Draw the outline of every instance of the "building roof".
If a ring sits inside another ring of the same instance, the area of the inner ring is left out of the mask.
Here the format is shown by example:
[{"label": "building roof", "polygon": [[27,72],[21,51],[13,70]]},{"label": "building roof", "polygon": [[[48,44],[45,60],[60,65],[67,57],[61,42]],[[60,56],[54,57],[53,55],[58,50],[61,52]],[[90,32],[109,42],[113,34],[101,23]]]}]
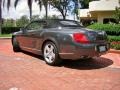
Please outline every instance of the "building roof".
[{"label": "building roof", "polygon": [[113,11],[111,12],[115,11],[116,6],[117,7],[120,7],[119,2],[119,0],[102,0],[98,1],[93,1],[89,3],[89,8],[87,9],[80,9],[80,10],[79,14],[81,18],[89,18],[95,16],[91,14],[93,13],[102,12],[109,12]]},{"label": "building roof", "polygon": [[98,1],[93,1],[89,3],[89,8],[90,12],[95,11],[114,11],[116,7],[119,7],[119,0],[102,0]]}]

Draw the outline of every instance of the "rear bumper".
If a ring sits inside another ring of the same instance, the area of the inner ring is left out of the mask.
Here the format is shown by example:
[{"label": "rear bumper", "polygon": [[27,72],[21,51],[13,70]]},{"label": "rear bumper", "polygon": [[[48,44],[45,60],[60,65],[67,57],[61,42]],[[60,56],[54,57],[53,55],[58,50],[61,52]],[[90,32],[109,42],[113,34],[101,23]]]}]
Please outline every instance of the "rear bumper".
[{"label": "rear bumper", "polygon": [[[105,43],[103,44],[94,44],[80,45],[82,46],[76,45],[74,46],[70,45],[66,45],[62,46],[61,51],[59,54],[60,56],[60,58],[65,59],[70,59],[74,60],[86,57],[92,57],[97,56],[97,57],[102,55],[106,53],[107,53],[107,52],[110,48],[110,44],[109,43]],[[106,50],[102,52],[100,52],[99,47],[100,46],[105,46],[106,48]]]}]

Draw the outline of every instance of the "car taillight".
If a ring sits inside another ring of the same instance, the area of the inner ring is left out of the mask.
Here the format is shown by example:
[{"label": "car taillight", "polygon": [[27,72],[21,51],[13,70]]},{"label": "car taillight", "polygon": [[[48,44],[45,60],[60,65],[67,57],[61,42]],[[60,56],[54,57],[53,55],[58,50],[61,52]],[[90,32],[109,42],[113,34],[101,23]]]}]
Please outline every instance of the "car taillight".
[{"label": "car taillight", "polygon": [[85,34],[81,33],[75,33],[74,32],[73,37],[75,41],[75,42],[80,43],[89,43],[89,41]]}]

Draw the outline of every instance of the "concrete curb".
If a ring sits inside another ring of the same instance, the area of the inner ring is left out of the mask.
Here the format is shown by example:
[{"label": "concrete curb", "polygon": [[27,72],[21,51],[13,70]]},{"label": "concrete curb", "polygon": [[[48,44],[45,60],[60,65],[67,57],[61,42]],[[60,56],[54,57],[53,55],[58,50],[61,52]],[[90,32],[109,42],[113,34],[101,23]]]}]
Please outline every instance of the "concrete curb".
[{"label": "concrete curb", "polygon": [[0,37],[0,39],[11,39],[13,37]]},{"label": "concrete curb", "polygon": [[111,50],[107,52],[109,53],[115,53],[120,54],[120,50],[110,49]]}]

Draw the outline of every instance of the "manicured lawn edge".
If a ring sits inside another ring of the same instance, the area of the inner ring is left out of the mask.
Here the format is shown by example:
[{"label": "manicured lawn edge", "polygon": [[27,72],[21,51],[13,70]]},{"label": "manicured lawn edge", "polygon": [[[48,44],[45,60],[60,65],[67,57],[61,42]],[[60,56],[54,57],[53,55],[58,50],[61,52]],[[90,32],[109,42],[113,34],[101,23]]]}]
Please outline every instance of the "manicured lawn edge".
[{"label": "manicured lawn edge", "polygon": [[12,36],[12,34],[2,34],[1,33],[0,38],[11,38]]}]

